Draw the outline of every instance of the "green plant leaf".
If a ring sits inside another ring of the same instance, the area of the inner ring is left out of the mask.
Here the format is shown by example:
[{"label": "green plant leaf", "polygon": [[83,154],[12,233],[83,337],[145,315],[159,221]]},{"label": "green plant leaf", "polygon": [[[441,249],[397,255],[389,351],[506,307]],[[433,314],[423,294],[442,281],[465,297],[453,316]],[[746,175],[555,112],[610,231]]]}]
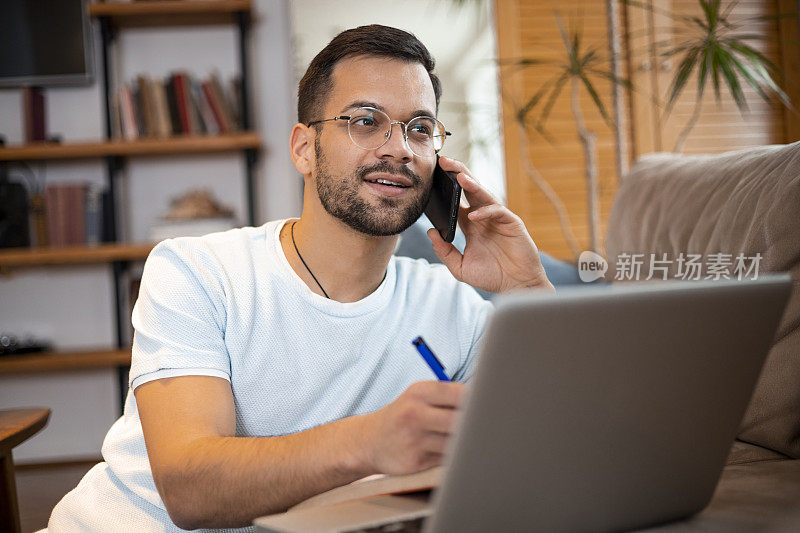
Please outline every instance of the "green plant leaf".
[{"label": "green plant leaf", "polygon": [[542,85],[537,91],[525,104],[525,105],[518,110],[517,115],[518,120],[524,123],[527,117],[528,113],[532,111],[546,93],[549,88],[554,84],[559,77],[558,75],[552,77],[544,83]]},{"label": "green plant leaf", "polygon": [[769,97],[764,90],[763,82],[759,73],[749,64],[742,63],[732,54],[730,54],[730,59],[731,63],[736,70],[738,70],[747,83],[756,90],[756,91],[763,100],[769,102]]},{"label": "green plant leaf", "polygon": [[670,94],[666,108],[666,112],[669,113],[684,87],[697,61],[700,50],[695,48],[689,50],[681,62],[676,75],[673,79],[669,93]]},{"label": "green plant leaf", "polygon": [[711,69],[713,76],[713,84],[715,93],[715,97],[718,102],[721,98],[720,81],[720,71],[718,54],[718,50],[715,48],[708,51],[711,55]]},{"label": "green plant leaf", "polygon": [[588,68],[586,71],[603,78],[632,90],[634,89],[633,84],[627,79],[618,77],[614,73],[593,68]]},{"label": "green plant leaf", "polygon": [[591,82],[582,72],[579,76],[584,86],[589,93],[594,102],[606,123],[608,125],[613,128],[613,122],[607,112],[597,92],[593,86]]},{"label": "green plant leaf", "polygon": [[[773,92],[781,101],[786,106],[792,110],[794,107],[792,101],[786,93],[781,89],[760,59],[761,54],[750,54],[755,51],[745,45],[743,47],[739,42],[730,44],[732,49],[742,54],[749,63],[749,67],[748,72],[757,80],[760,87]],[[761,96],[766,100],[769,100],[763,95]],[[748,79],[748,83],[752,84]]]},{"label": "green plant leaf", "polygon": [[726,39],[724,42],[727,46],[735,50],[748,57],[749,60],[754,63],[761,63],[768,69],[773,72],[779,72],[780,70],[777,66],[759,51],[745,43],[732,39]]},{"label": "green plant leaf", "polygon": [[749,109],[739,81],[734,70],[732,59],[734,58],[728,51],[718,46],[718,62],[719,68],[728,87],[731,95],[740,111],[743,113]]},{"label": "green plant leaf", "polygon": [[705,86],[709,71],[713,66],[711,58],[712,58],[713,50],[706,47],[702,52],[702,59],[700,63],[700,70],[698,76],[698,86],[697,99],[700,100],[704,93]]},{"label": "green plant leaf", "polygon": [[543,128],[556,101],[566,83],[570,78],[569,72],[564,72],[559,78],[552,89],[548,98],[536,123],[539,127]]}]

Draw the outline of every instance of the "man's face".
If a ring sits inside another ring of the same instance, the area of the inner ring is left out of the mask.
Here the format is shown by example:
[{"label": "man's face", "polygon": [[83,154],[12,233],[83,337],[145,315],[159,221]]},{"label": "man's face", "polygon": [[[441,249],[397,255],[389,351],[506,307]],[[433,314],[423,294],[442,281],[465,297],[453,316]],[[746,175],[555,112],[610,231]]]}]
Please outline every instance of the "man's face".
[{"label": "man's face", "polygon": [[[436,161],[436,157],[420,157],[411,151],[403,138],[401,125],[393,124],[390,139],[380,148],[368,150],[356,146],[348,137],[347,121],[326,122],[317,131],[315,138],[315,161],[312,171],[320,201],[326,211],[361,233],[377,236],[396,235],[412,225],[422,214],[429,198],[431,178]],[[358,107],[369,106],[383,111],[394,121],[406,122],[420,115],[435,116],[435,94],[428,74],[422,64],[369,56],[347,58],[338,63],[333,72],[333,88],[321,119],[350,114]],[[374,183],[378,178],[405,184],[403,188]]]}]

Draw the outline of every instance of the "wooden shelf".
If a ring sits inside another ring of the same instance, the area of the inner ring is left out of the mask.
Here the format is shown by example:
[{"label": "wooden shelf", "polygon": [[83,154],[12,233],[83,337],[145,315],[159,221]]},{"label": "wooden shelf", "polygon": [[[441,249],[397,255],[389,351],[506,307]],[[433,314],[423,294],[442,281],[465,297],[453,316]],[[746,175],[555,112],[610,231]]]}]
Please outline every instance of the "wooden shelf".
[{"label": "wooden shelf", "polygon": [[251,13],[251,0],[161,0],[157,1],[136,1],[124,3],[94,2],[89,4],[88,10],[91,17],[108,17],[114,26],[121,27],[157,26],[162,25],[188,25],[229,23],[235,20],[236,13]]},{"label": "wooden shelf", "polygon": [[136,156],[237,151],[245,149],[258,149],[261,143],[259,135],[255,131],[215,136],[180,136],[165,138],[149,138],[132,141],[115,140],[78,143],[48,143],[44,142],[0,148],[0,161],[11,161],[90,158],[113,156]]},{"label": "wooden shelf", "polygon": [[130,366],[131,354],[130,348],[114,350],[98,350],[78,352],[48,352],[18,355],[0,356],[0,375],[20,373],[44,372],[125,366]]},{"label": "wooden shelf", "polygon": [[58,247],[8,248],[0,250],[0,269],[5,269],[13,267],[27,267],[47,265],[57,265],[99,263],[115,261],[125,261],[144,260],[155,245],[154,243],[109,243],[96,245],[81,245]]}]

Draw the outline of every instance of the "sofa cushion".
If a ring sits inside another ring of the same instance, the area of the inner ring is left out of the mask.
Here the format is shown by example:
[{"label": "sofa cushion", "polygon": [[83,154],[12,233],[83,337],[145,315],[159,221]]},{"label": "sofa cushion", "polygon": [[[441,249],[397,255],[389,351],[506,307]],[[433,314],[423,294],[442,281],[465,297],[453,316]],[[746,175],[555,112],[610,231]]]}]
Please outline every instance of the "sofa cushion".
[{"label": "sofa cushion", "polygon": [[[705,268],[701,277],[716,277],[707,266],[717,261],[713,254],[730,254],[730,263],[740,254],[745,258],[761,257],[757,272],[790,272],[794,282],[791,296],[739,432],[739,439],[800,459],[800,142],[789,145],[767,146],[710,156],[683,156],[672,154],[652,154],[641,159],[622,182],[610,214],[606,246],[609,269],[605,279],[625,278],[631,270],[620,259],[643,253],[645,262],[667,258],[668,277],[679,277],[680,254],[699,254]],[[735,278],[735,268],[731,264],[727,269]],[[645,263],[641,280],[649,272]]]},{"label": "sofa cushion", "polygon": [[735,440],[731,448],[726,461],[726,465],[735,465],[748,464],[765,461],[780,460],[785,460],[789,457],[775,451],[748,443],[737,440]]},{"label": "sofa cushion", "polygon": [[733,465],[725,468],[709,505],[702,511],[689,519],[654,528],[646,529],[647,533],[745,533],[756,532],[791,533],[800,531],[800,460],[778,460],[742,465]]}]

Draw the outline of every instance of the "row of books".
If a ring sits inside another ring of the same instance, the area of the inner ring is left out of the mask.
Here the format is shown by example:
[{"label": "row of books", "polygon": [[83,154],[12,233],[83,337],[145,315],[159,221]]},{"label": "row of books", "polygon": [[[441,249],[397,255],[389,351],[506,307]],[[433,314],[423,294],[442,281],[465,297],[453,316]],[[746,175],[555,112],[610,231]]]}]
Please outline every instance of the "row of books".
[{"label": "row of books", "polygon": [[151,137],[169,137],[175,135],[213,135],[234,132],[241,129],[241,83],[238,77],[231,79],[225,88],[218,74],[214,73],[204,80],[197,80],[185,71],[176,71],[163,79],[150,77],[144,74],[138,75],[135,80],[119,88],[113,95],[112,134],[114,138],[129,140]]},{"label": "row of books", "polygon": [[90,183],[58,183],[45,186],[45,221],[47,229],[47,242],[38,245],[62,246],[81,244],[95,244],[112,240],[106,223],[110,215],[110,196],[105,188]]}]

